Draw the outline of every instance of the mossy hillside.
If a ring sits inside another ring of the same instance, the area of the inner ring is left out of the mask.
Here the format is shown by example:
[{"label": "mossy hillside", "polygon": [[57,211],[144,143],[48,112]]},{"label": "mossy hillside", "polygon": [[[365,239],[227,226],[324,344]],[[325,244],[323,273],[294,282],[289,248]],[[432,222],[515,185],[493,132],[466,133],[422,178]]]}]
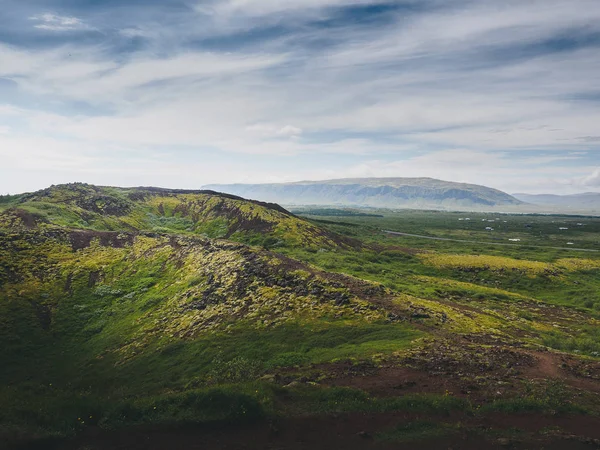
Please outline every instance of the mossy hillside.
[{"label": "mossy hillside", "polygon": [[[589,357],[579,359],[577,374],[594,369],[599,326],[595,300],[599,285],[594,253],[580,257],[563,251],[528,248],[521,252],[506,246],[506,255],[493,246],[427,241],[422,248],[380,236],[381,226],[324,224],[370,243],[363,246],[297,245],[274,236],[275,228],[243,227],[213,199],[201,207],[198,195],[210,194],[151,190],[109,192],[122,199],[90,204],[74,198],[39,208],[43,200],[12,198],[2,204],[0,234],[0,366],[7,369],[0,372],[0,434],[15,431],[42,435],[71,433],[92,423],[107,427],[146,423],[255,419],[271,414],[303,414],[315,412],[417,410],[427,404],[426,397],[405,395],[382,400],[362,391],[324,387],[342,370],[366,372],[405,365],[428,376],[435,372],[466,386],[475,383],[485,404],[499,391],[515,384],[513,364],[534,364],[533,354],[546,346]],[[198,236],[226,236],[232,226],[231,238],[275,249],[279,255],[237,243]],[[216,212],[202,223],[209,228],[195,229],[194,213]],[[426,258],[461,260],[462,266],[433,265]],[[434,401],[454,403],[463,401],[448,394]],[[537,402],[517,403],[509,407],[531,409]],[[80,214],[93,215],[77,230]],[[304,232],[289,226],[292,236]],[[479,264],[490,255],[493,264]],[[320,236],[336,235],[319,229]]]},{"label": "mossy hillside", "polygon": [[287,246],[299,246],[319,248],[349,247],[357,243],[341,238],[293,215],[277,205],[247,200],[236,197],[209,191],[184,191],[149,188],[123,188],[101,187],[78,183],[56,186],[37,192],[13,197],[0,205],[4,213],[0,219],[0,226],[8,227],[21,226],[42,226],[49,224],[74,228],[115,231],[124,230],[140,230],[166,233],[199,234],[214,238],[224,238],[266,247]]},{"label": "mossy hillside", "polygon": [[[520,318],[518,309],[496,308],[487,301],[470,310],[448,303],[407,295],[400,295],[376,285],[345,277],[333,277],[288,259],[260,252],[237,244],[165,235],[114,233],[95,233],[83,231],[47,230],[42,233],[33,230],[25,233],[19,248],[27,250],[16,259],[23,269],[10,269],[14,281],[2,285],[11,303],[26,295],[31,318],[40,306],[52,312],[53,330],[60,335],[73,335],[86,341],[84,347],[104,360],[127,366],[145,355],[171,348],[173,343],[198,340],[206,344],[205,336],[222,332],[245,336],[253,330],[267,331],[275,327],[292,324],[311,332],[325,332],[331,325],[356,327],[368,336],[364,328],[367,324],[409,320],[426,329],[444,329],[458,335],[495,335],[500,339],[508,340],[525,329],[530,331],[536,343],[540,340],[535,330],[537,321]],[[401,347],[393,339],[376,339],[376,345],[361,343],[338,348],[326,354],[333,358],[388,352]],[[326,360],[309,348],[298,353],[289,347],[282,349],[281,363],[302,364]],[[46,264],[41,266],[41,272],[52,275],[47,281],[30,273],[39,249],[44,249]],[[265,367],[276,364],[260,356]],[[233,345],[226,354],[236,354]],[[307,334],[297,341],[309,340]],[[540,326],[539,331],[547,331],[548,327]],[[263,341],[260,347],[271,348]]]},{"label": "mossy hillside", "polygon": [[[29,361],[40,355],[46,355],[38,361],[51,360],[53,346],[81,363],[97,358],[123,366],[147,352],[162,351],[175,343],[207,342],[207,336],[223,333],[236,336],[259,332],[263,334],[284,326],[297,326],[303,339],[286,341],[280,334],[277,342],[289,342],[280,350],[287,354],[295,348],[305,348],[296,359],[300,363],[339,357],[359,356],[394,350],[395,329],[408,337],[403,326],[389,325],[389,338],[377,336],[376,330],[388,321],[388,313],[383,306],[371,303],[371,298],[390,294],[373,284],[357,280],[331,279],[326,274],[296,262],[238,244],[181,236],[133,235],[125,233],[101,233],[84,245],[91,232],[47,229],[0,235],[1,245],[0,297],[3,310],[2,357],[5,361],[15,358]],[[339,351],[311,354],[309,334],[329,333],[331,327],[346,336],[348,343],[336,340]],[[370,336],[369,326],[375,327],[373,341],[381,342],[371,346],[359,335]],[[235,344],[226,353],[235,356]],[[260,342],[262,348],[270,348],[266,342]]]},{"label": "mossy hillside", "polygon": [[[231,420],[262,416],[275,400],[276,392],[259,387],[248,389],[243,385],[279,368],[351,359],[360,360],[395,354],[414,346],[424,333],[402,323],[389,322],[387,310],[368,301],[375,292],[375,298],[387,295],[377,284],[353,280],[330,279],[327,274],[293,261],[236,243],[181,236],[100,232],[47,228],[0,234],[0,358],[1,436],[24,434],[28,436],[67,435],[99,421],[105,426],[121,426],[136,423]],[[178,403],[177,399],[197,395],[199,401]]]},{"label": "mossy hillside", "polygon": [[[360,254],[352,251],[324,252],[312,252],[301,249],[281,249],[287,254],[332,272],[347,273],[359,278],[378,282],[395,291],[402,292],[396,303],[401,303],[404,298],[416,321],[427,327],[449,331],[455,335],[476,335],[485,340],[491,337],[498,342],[544,346],[595,356],[598,352],[597,346],[591,345],[596,335],[594,331],[598,325],[600,307],[598,261],[586,253],[585,258],[563,257],[548,261],[511,258],[485,254],[485,248],[480,255],[426,251],[408,247],[398,247],[391,245],[362,250]],[[552,337],[559,333],[561,338]]]}]

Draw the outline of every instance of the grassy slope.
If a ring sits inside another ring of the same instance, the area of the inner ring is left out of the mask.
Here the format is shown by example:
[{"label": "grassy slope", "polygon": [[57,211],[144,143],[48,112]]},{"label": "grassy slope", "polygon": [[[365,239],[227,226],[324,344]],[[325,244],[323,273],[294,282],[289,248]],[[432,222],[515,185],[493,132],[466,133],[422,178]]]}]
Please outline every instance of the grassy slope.
[{"label": "grassy slope", "polygon": [[[209,394],[196,394],[205,399],[187,411],[165,408],[155,420],[208,420],[235,416],[251,406],[261,411],[271,403],[272,391],[264,393],[258,388],[248,397],[243,383],[255,380],[275,368],[333,361],[341,358],[369,358],[377,354],[391,354],[413,345],[413,341],[424,334],[401,323],[390,323],[383,305],[373,305],[367,299],[380,298],[392,304],[393,295],[378,284],[330,276],[293,260],[278,257],[256,247],[182,234],[160,234],[155,232],[75,230],[39,220],[39,226],[31,222],[32,217],[10,208],[0,223],[0,398],[4,407],[0,414],[0,433],[67,433],[78,428],[82,417],[92,416],[94,423],[131,423],[142,418],[122,417],[115,408],[148,408],[147,402],[177,403],[179,393],[200,390]],[[45,217],[58,224],[61,218],[68,223],[79,209],[57,202],[67,213]],[[110,228],[113,217],[98,213],[92,225]],[[316,229],[289,215],[285,219],[299,223],[295,231]],[[213,404],[201,395],[223,395],[225,400]],[[41,210],[39,200],[32,200],[31,215]],[[154,410],[143,412],[143,422],[151,419]],[[216,386],[234,383],[224,394]]]},{"label": "grassy slope", "polygon": [[[600,253],[582,253],[542,248],[543,244],[556,247],[557,241],[553,234],[559,226],[569,227],[569,239],[582,248],[599,248],[600,219],[557,216],[533,216],[422,212],[388,213],[381,217],[318,217],[317,223],[339,233],[368,242],[376,249],[359,255],[353,252],[312,253],[301,249],[287,249],[285,253],[331,271],[338,271],[382,283],[388,287],[422,298],[449,301],[473,308],[501,321],[504,327],[521,327],[530,335],[536,329],[543,344],[556,348],[595,356],[600,354],[599,332],[600,320]],[[525,245],[512,247],[427,240],[409,237],[386,237],[379,230],[386,229],[444,237],[451,236],[467,228],[471,230],[470,240],[490,240],[489,233],[479,230],[482,218],[494,220],[501,226],[494,236],[504,243],[518,231],[523,232]],[[457,220],[471,216],[471,223]],[[538,247],[526,246],[535,239]]]},{"label": "grassy slope", "polygon": [[35,222],[39,225],[44,223],[73,228],[112,231],[134,231],[138,230],[170,233],[203,235],[212,238],[224,238],[267,247],[273,247],[290,245],[317,248],[327,248],[352,245],[352,242],[342,242],[334,235],[328,233],[304,220],[299,219],[277,205],[245,200],[237,197],[206,191],[180,191],[150,188],[124,188],[102,187],[77,183],[55,186],[38,192],[5,198],[0,203],[0,211],[5,211],[3,220],[6,226],[12,223]]},{"label": "grassy slope", "polygon": [[[5,434],[66,434],[97,421],[107,427],[136,423],[220,420],[309,411],[391,410],[421,407],[430,412],[470,409],[471,405],[453,397],[407,396],[381,400],[355,390],[301,386],[285,392],[276,384],[256,380],[290,370],[309,373],[313,364],[348,359],[371,364],[410,356],[428,364],[430,335],[440,342],[465,338],[535,348],[546,345],[593,356],[598,350],[597,256],[585,254],[585,263],[565,263],[565,253],[530,248],[524,250],[382,237],[378,232],[382,227],[431,224],[437,221],[395,216],[331,218],[329,223],[309,223],[263,205],[207,194],[149,193],[75,185],[55,188],[41,194],[1,199],[5,212],[0,220],[0,364],[2,371],[0,430]],[[264,243],[265,236],[282,241],[276,250],[312,266],[256,248],[197,236],[208,231],[212,235]],[[506,408],[543,410],[566,398],[562,390],[553,398],[528,397],[526,404],[506,403]],[[449,358],[472,359],[476,347],[444,347]],[[370,244],[353,248],[334,231]],[[462,255],[474,252],[489,256],[476,258]],[[585,301],[572,292],[589,295]],[[451,233],[457,226],[445,225]],[[337,276],[335,272],[358,277]]]}]

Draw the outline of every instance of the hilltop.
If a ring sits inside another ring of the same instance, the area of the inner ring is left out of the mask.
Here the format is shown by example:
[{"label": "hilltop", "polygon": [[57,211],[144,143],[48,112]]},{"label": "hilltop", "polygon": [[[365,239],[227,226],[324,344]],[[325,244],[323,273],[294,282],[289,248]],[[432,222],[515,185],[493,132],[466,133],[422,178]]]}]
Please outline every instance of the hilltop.
[{"label": "hilltop", "polygon": [[[286,239],[285,246],[336,251],[352,240],[340,237],[292,215],[280,207],[204,191],[170,191],[151,188],[125,189],[75,184],[52,187],[35,193],[4,198],[0,220],[0,366],[4,368],[0,373],[0,438],[15,442],[78,432],[90,425],[110,428],[139,423],[226,420],[255,420],[264,414],[275,393],[268,382],[250,395],[245,384],[283,368],[322,363],[338,358],[367,358],[380,352],[410,347],[423,333],[403,323],[422,308],[412,304],[395,305],[397,295],[380,284],[328,272],[258,247],[205,236],[206,227],[217,220],[222,234],[231,238],[257,234]],[[143,231],[155,222],[163,226],[159,230]]]},{"label": "hilltop", "polygon": [[355,178],[319,181],[310,181],[276,184],[246,184],[208,185],[207,188],[242,196],[292,205],[335,205],[398,208],[436,208],[440,209],[455,208],[490,209],[495,207],[521,205],[523,202],[501,191],[483,186],[445,181],[428,178]]},{"label": "hilltop", "polygon": [[200,235],[211,238],[221,238],[269,247],[288,245],[300,245],[317,248],[353,245],[351,241],[335,236],[292,214],[276,204],[249,200],[235,196],[207,190],[178,190],[149,187],[130,188],[103,187],[79,183],[53,186],[36,192],[9,197],[0,200],[0,224],[20,224],[24,226],[56,226],[103,231],[146,231]]}]

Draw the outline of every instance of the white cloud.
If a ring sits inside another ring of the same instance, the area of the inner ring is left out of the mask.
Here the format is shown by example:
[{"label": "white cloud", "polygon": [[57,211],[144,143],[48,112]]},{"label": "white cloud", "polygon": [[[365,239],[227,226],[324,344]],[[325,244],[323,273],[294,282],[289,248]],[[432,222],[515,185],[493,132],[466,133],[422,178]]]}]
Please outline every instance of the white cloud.
[{"label": "white cloud", "polygon": [[[362,65],[384,61],[397,60],[416,63],[421,58],[443,57],[477,57],[476,50],[493,50],[501,46],[514,45],[518,48],[529,43],[541,43],[545,39],[554,37],[558,34],[573,30],[590,31],[595,29],[600,18],[600,9],[596,0],[578,0],[568,3],[560,0],[532,1],[507,0],[501,3],[491,0],[484,0],[476,2],[465,2],[442,11],[429,14],[418,15],[408,19],[399,18],[399,26],[376,34],[374,38],[367,42],[352,40],[348,46],[329,56],[328,63],[333,66]],[[452,66],[452,61],[445,60],[447,65]],[[461,52],[469,52],[466,56]]]},{"label": "white cloud", "polygon": [[136,37],[151,37],[154,35],[151,31],[141,28],[126,28],[118,31],[123,36],[131,38]]},{"label": "white cloud", "polygon": [[593,173],[587,176],[580,180],[580,184],[584,186],[595,187],[600,187],[600,168],[597,168]]},{"label": "white cloud", "polygon": [[273,14],[293,14],[299,11],[307,11],[330,7],[341,6],[379,4],[381,1],[373,0],[267,0],[220,0],[211,5],[207,6],[204,2],[197,5],[197,10],[203,14],[220,15],[230,16],[236,14],[250,16],[259,16]]},{"label": "white cloud", "polygon": [[289,125],[287,125],[276,131],[278,136],[282,136],[293,137],[298,136],[303,133],[301,128],[300,128]]},{"label": "white cloud", "polygon": [[[209,53],[196,50],[160,58],[149,52],[118,63],[95,51],[73,53],[67,50],[12,56],[14,69],[0,68],[0,72],[9,72],[23,89],[115,108],[113,117],[65,121],[66,130],[80,137],[122,139],[130,143],[165,142],[167,137],[177,143],[203,146],[235,137],[242,144],[252,124],[271,123],[276,119],[281,129],[253,130],[254,137],[265,139],[333,130],[358,132],[403,134],[414,143],[478,148],[585,147],[590,144],[580,137],[593,135],[600,115],[598,107],[574,107],[558,97],[589,87],[600,69],[597,49],[509,62],[499,67],[462,68],[473,50],[501,42],[521,45],[551,35],[569,26],[589,26],[600,11],[587,0],[578,0],[582,8],[574,8],[553,0],[544,7],[512,1],[501,6],[485,1],[449,11],[398,18],[398,25],[383,32],[374,28],[356,38],[354,31],[348,29],[346,43],[327,53],[315,52],[306,60],[288,51],[262,54]],[[283,2],[266,0],[218,2],[216,12],[239,11],[258,14],[341,5],[337,0],[320,0]],[[282,66],[291,62],[305,68],[276,78],[251,72]],[[364,65],[397,63],[404,60],[402,70],[382,70]],[[458,61],[449,61],[446,52]]]},{"label": "white cloud", "polygon": [[10,46],[0,43],[0,61],[3,61],[0,65],[0,76],[7,77],[22,73],[31,73],[34,69],[37,63],[34,54],[30,52],[16,49]]},{"label": "white cloud", "polygon": [[[15,126],[10,121],[10,142],[2,132],[5,155],[14,150],[15,156],[5,160],[25,170],[38,170],[42,163],[58,171],[97,169],[115,175],[123,166],[120,161],[134,161],[150,173],[162,166],[167,174],[188,168],[172,162],[181,147],[219,154],[225,159],[233,152],[252,169],[252,177],[273,177],[251,165],[253,156],[269,155],[278,167],[276,176],[284,179],[344,176],[416,175],[487,183],[514,191],[511,185],[534,186],[593,185],[595,178],[589,174],[589,161],[596,157],[600,107],[597,102],[575,101],[596,88],[600,64],[600,50],[592,46],[578,50],[527,53],[531,47],[576,29],[582,32],[599,31],[600,9],[596,0],[505,1],[433,2],[439,9],[416,8],[414,12],[385,12],[392,26],[352,26],[312,28],[301,21],[325,18],[334,13],[327,7],[381,3],[372,1],[312,0],[223,0],[198,10],[204,14],[193,27],[167,21],[160,24],[142,22],[113,32],[120,38],[142,36],[147,40],[143,50],[113,54],[105,40],[92,45],[74,42],[46,49],[0,45],[0,75],[16,85],[13,91],[35,100],[0,107],[0,116],[19,122],[23,135],[14,135]],[[217,44],[211,53],[202,45],[181,46],[185,38],[199,43],[249,29],[259,35],[266,20],[290,32],[279,37],[234,42],[235,53],[220,49]],[[91,28],[81,19],[48,13],[32,17],[35,26],[52,32]],[[243,170],[225,170],[221,159],[219,169],[197,172],[215,182],[210,177],[244,178]],[[165,164],[142,164],[142,149],[160,148]],[[509,155],[534,150],[555,151],[555,156],[513,158]],[[326,154],[337,160],[329,165],[313,163]],[[102,148],[121,148],[110,157],[99,157]],[[570,163],[562,172],[555,168],[561,160]],[[310,169],[295,166],[303,156]],[[86,106],[73,115],[73,105]],[[334,45],[302,45],[332,41]],[[28,167],[24,154],[34,162]]]},{"label": "white cloud", "polygon": [[269,124],[260,123],[258,124],[254,124],[246,127],[247,131],[259,136],[266,138],[273,137],[282,137],[293,138],[297,137],[301,135],[303,131],[302,129],[291,125],[280,126]]},{"label": "white cloud", "polygon": [[[155,85],[151,84],[170,82],[178,80],[182,81],[187,92],[172,92],[175,97],[186,98],[187,93],[202,90],[208,86],[193,86],[194,82],[218,77],[223,88],[229,81],[227,77],[243,75],[279,64],[286,60],[286,55],[195,52],[182,53],[163,58],[150,54],[141,54],[131,60],[120,63],[105,58],[98,49],[82,50],[68,47],[38,52],[22,51],[0,44],[0,56],[6,56],[0,69],[0,75],[14,80],[24,89],[32,92],[56,96],[65,99],[86,101],[92,104],[114,105],[123,104],[131,104],[131,97],[138,102],[149,94],[154,97],[160,98],[172,88],[172,84]],[[141,93],[135,90],[147,86],[146,93]]]},{"label": "white cloud", "polygon": [[30,17],[29,19],[38,23],[33,26],[39,29],[51,31],[70,31],[87,29],[91,29],[90,25],[85,24],[82,20],[76,17],[62,16],[50,13],[46,13]]}]

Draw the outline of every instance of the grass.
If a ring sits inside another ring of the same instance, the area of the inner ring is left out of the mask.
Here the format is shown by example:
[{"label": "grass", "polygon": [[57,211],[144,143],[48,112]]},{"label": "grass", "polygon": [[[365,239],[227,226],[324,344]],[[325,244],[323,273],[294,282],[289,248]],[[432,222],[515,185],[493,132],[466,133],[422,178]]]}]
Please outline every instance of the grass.
[{"label": "grass", "polygon": [[[166,388],[180,390],[193,386],[220,383],[249,381],[277,368],[299,366],[350,359],[361,360],[368,359],[376,355],[400,352],[411,347],[420,334],[405,326],[400,325],[391,327],[384,324],[357,324],[353,327],[335,323],[288,324],[258,333],[252,329],[242,327],[227,334],[212,334],[192,342],[176,341],[159,348],[151,348],[142,355],[116,368],[104,364],[100,367],[94,363],[88,371],[100,380],[112,379],[111,384],[122,390],[123,383],[130,379],[143,379],[142,383],[130,385],[128,391],[138,393],[158,391]],[[169,379],[165,379],[164,373],[169,373]]]},{"label": "grass", "polygon": [[375,397],[362,390],[345,387],[338,387],[324,388],[305,386],[299,386],[290,390],[286,397],[291,400],[288,414],[300,414],[307,411],[320,414],[325,414],[351,412],[407,412],[448,416],[455,412],[467,412],[471,410],[471,405],[467,400],[449,395],[425,394],[412,394],[395,397]]},{"label": "grass", "polygon": [[482,406],[477,413],[484,414],[498,412],[509,414],[520,414],[524,413],[553,415],[560,414],[587,414],[591,411],[583,406],[567,402],[560,402],[560,399],[555,398],[550,400],[530,397],[524,398],[516,398],[497,400],[491,403]]},{"label": "grass", "polygon": [[197,389],[189,389],[184,392],[153,395],[136,398],[109,398],[87,394],[70,394],[47,386],[48,392],[42,392],[38,389],[22,390],[17,393],[8,388],[0,388],[0,398],[3,402],[0,431],[14,438],[19,436],[56,437],[73,435],[89,426],[100,426],[106,429],[115,429],[144,424],[164,425],[175,424],[227,422],[236,424],[256,421],[268,418],[315,414],[404,411],[446,415],[468,411],[470,405],[462,400],[447,396],[415,395],[390,399],[380,399],[371,397],[363,391],[347,388],[324,388],[305,386],[282,388],[269,383],[252,382],[231,384]]},{"label": "grass", "polygon": [[191,390],[181,393],[162,395],[149,395],[137,398],[113,398],[85,393],[74,393],[47,387],[45,392],[38,388],[27,389],[22,385],[17,392],[11,388],[4,388],[0,390],[3,407],[0,430],[8,437],[17,438],[21,435],[38,437],[69,436],[89,426],[98,425],[107,429],[113,429],[142,424],[172,424],[222,422],[233,422],[237,423],[258,420],[265,416],[267,407],[273,393],[270,389],[258,385],[223,386]]},{"label": "grass", "polygon": [[[259,380],[264,376],[289,371],[307,374],[316,364],[380,362],[442,336],[488,337],[530,346],[542,345],[572,353],[598,357],[600,305],[600,254],[554,250],[566,236],[579,247],[599,248],[600,218],[471,214],[471,222],[458,221],[465,213],[321,211],[313,224],[260,205],[196,194],[144,195],[137,191],[75,185],[41,194],[0,198],[0,260],[0,364],[4,369],[0,375],[0,436],[61,436],[73,434],[91,424],[111,428],[143,424],[235,422],[290,415],[406,411],[433,416],[503,412],[544,414],[585,412],[564,385],[523,386],[518,396],[473,406],[468,400],[448,395],[413,395],[379,398],[357,389],[304,385],[286,388]],[[419,421],[383,434],[381,439],[401,440],[422,439],[454,432],[451,426]],[[478,244],[383,236],[382,229],[482,241]],[[77,250],[71,242],[73,230],[64,227],[119,231],[98,237]],[[27,228],[12,208],[16,205],[42,219],[38,228]],[[500,247],[486,244],[505,240],[516,235],[530,246]],[[482,218],[495,221],[495,235],[481,231]],[[198,236],[230,238],[254,247],[222,241],[210,241]],[[355,247],[333,233],[360,240],[364,245]],[[351,275],[354,279],[335,277],[321,271]],[[565,237],[554,229],[567,225]]]},{"label": "grass", "polygon": [[[216,335],[192,342],[173,342],[161,348],[151,348],[138,358],[117,366],[111,357],[84,362],[76,356],[68,365],[54,366],[40,378],[36,377],[27,383],[18,382],[0,390],[3,407],[5,432],[11,428],[32,436],[70,435],[86,424],[98,423],[104,427],[118,427],[141,423],[177,423],[257,419],[266,414],[275,398],[274,386],[253,382],[266,372],[278,368],[350,358],[361,360],[375,355],[408,348],[417,334],[404,326],[390,327],[375,324],[363,327],[350,327],[322,324],[320,332],[310,328],[290,325],[262,333],[241,330],[230,335]],[[306,411],[332,410],[334,394],[329,398],[313,397],[314,404],[306,405]],[[367,402],[360,408],[367,409],[372,406]],[[35,369],[23,367],[29,373]],[[346,402],[347,408],[352,409],[350,403]],[[387,408],[397,407],[390,403]]]},{"label": "grass", "polygon": [[456,418],[457,414],[468,416],[483,416],[500,412],[513,414],[517,413],[544,414],[587,413],[584,409],[565,400],[566,391],[559,385],[547,385],[547,392],[537,391],[524,398],[503,399],[480,407],[472,405],[468,400],[450,395],[414,394],[392,397],[375,397],[362,390],[342,387],[325,387],[302,385],[287,388],[264,382],[239,382],[210,387],[187,389],[181,392],[135,397],[130,396],[109,398],[88,393],[70,394],[51,386],[26,389],[22,385],[18,393],[9,387],[0,388],[0,399],[4,403],[0,418],[5,436],[16,438],[20,436],[53,437],[70,436],[90,426],[98,425],[106,429],[118,429],[143,424],[157,425],[223,423],[250,423],[270,418],[351,413],[379,413],[402,412],[439,418],[435,422],[421,421],[401,426],[378,435],[378,439],[396,441],[420,440],[455,433],[457,427],[440,422],[439,417]]},{"label": "grass", "polygon": [[[520,256],[527,260],[538,253],[537,249],[527,246],[558,247],[567,247],[566,241],[574,242],[573,247],[600,249],[600,219],[593,217],[554,215],[483,213],[450,212],[405,210],[396,212],[388,210],[366,210],[371,214],[378,214],[384,217],[352,216],[339,217],[335,215],[327,216],[315,216],[299,212],[307,217],[341,222],[345,225],[326,225],[342,234],[350,233],[354,236],[381,242],[388,239],[378,233],[384,229],[412,234],[471,240],[493,243],[510,243],[509,238],[520,238],[522,246],[513,247],[497,247],[489,246],[489,250],[501,256]],[[480,250],[486,246],[466,243],[421,240],[407,237],[401,240],[409,242],[419,242],[419,246],[436,250],[455,248],[461,248],[467,251],[472,248]],[[489,232],[484,229],[491,225],[495,231]],[[552,255],[555,250],[547,249],[548,254]],[[564,226],[569,230],[558,230]],[[470,221],[460,220],[469,217]]]},{"label": "grass", "polygon": [[572,336],[560,331],[553,330],[545,333],[543,342],[547,346],[559,350],[575,353],[579,353],[598,358],[600,355],[600,326],[584,326],[580,328],[575,336]]},{"label": "grass", "polygon": [[[327,223],[317,222],[331,230],[376,245],[377,249],[358,253],[350,251],[330,251],[313,253],[297,248],[285,248],[278,251],[331,271],[346,273],[365,279],[379,282],[392,289],[419,297],[439,299],[450,290],[463,299],[480,299],[487,307],[491,301],[511,298],[520,301],[526,299],[569,308],[583,312],[591,317],[600,317],[600,281],[599,273],[600,253],[581,253],[552,249],[547,246],[556,246],[554,229],[565,224],[576,247],[600,248],[600,219],[588,217],[505,215],[476,213],[472,214],[410,211],[394,212],[379,210],[385,217],[319,216],[319,220],[332,219]],[[482,231],[477,231],[482,219],[496,221],[497,216],[501,225],[496,235],[506,241],[516,230],[538,240],[539,247],[526,246],[502,247],[479,244],[442,241],[429,241],[417,238],[397,236],[389,237],[381,233],[382,228],[417,234],[428,234],[422,230],[425,223],[430,235],[445,236],[454,230],[470,229],[474,240],[494,242]],[[471,217],[471,222],[457,220],[465,217]]]}]

